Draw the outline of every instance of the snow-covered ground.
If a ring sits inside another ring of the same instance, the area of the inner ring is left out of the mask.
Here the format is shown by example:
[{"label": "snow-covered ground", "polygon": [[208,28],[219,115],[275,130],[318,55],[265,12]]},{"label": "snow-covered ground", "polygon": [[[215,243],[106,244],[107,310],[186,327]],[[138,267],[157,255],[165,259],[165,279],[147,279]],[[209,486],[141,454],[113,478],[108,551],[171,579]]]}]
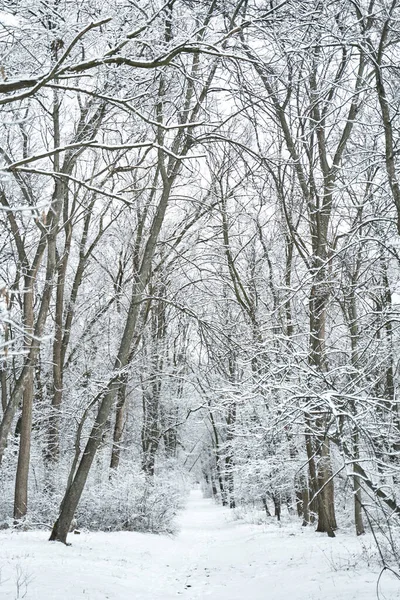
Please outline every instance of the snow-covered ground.
[{"label": "snow-covered ground", "polygon": [[[280,527],[274,521],[267,525],[251,525],[232,520],[230,511],[217,506],[210,500],[202,498],[201,491],[191,492],[187,508],[179,517],[180,533],[175,538],[126,532],[116,533],[85,533],[70,536],[71,547],[48,541],[46,532],[0,532],[0,598],[8,600],[20,599],[33,600],[168,600],[179,597],[190,600],[370,600],[376,599],[376,584],[379,568],[368,565],[368,547],[373,548],[371,539],[340,534],[332,540],[323,535],[301,527],[297,521]],[[394,600],[400,598],[400,582],[386,572],[380,582],[380,600]]]}]

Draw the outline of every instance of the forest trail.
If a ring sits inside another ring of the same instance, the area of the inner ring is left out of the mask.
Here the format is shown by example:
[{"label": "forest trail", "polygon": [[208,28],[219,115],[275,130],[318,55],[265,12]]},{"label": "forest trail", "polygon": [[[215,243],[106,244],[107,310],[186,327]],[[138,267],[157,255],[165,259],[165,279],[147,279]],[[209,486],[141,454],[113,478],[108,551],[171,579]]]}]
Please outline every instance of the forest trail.
[{"label": "forest trail", "polygon": [[[371,600],[376,599],[376,574],[365,568],[361,554],[360,541],[354,537],[346,536],[332,540],[323,534],[317,534],[311,529],[301,528],[298,521],[280,526],[273,518],[266,526],[252,525],[233,520],[231,511],[216,505],[213,500],[203,498],[200,490],[192,490],[186,509],[179,518],[180,533],[176,541],[180,548],[180,559],[176,557],[172,566],[176,571],[178,585],[175,593],[189,600],[276,600]],[[385,588],[386,598],[400,598],[400,590],[395,581]],[[153,599],[161,600],[168,597],[161,594]],[[357,573],[351,572],[357,561]],[[187,560],[180,562],[185,555]]]},{"label": "forest trail", "polygon": [[[212,500],[202,498],[200,490],[193,490],[190,495],[186,508],[178,518],[180,533],[174,537],[125,532],[113,533],[83,533],[79,536],[70,535],[71,547],[47,542],[47,534],[43,532],[0,532],[0,599],[7,600],[22,598],[29,600],[168,600],[179,598],[187,600],[345,600],[375,600],[377,569],[370,569],[364,559],[363,545],[372,553],[372,541],[366,537],[361,541],[354,536],[342,535],[332,540],[309,529],[302,529],[297,519],[279,526],[274,520],[264,525],[251,525],[232,520],[232,511],[217,506]],[[382,581],[382,599],[393,600],[400,597],[398,582],[385,575]]]}]

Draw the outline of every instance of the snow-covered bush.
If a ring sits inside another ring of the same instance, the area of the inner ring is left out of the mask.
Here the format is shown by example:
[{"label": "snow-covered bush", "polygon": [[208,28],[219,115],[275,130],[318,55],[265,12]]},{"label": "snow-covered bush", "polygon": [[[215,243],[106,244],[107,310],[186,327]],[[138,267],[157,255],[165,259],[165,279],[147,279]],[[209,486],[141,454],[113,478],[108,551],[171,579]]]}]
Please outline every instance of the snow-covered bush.
[{"label": "snow-covered bush", "polygon": [[[164,461],[159,470],[153,478],[149,478],[141,471],[138,461],[131,456],[129,460],[121,461],[119,469],[110,475],[106,453],[103,460],[98,461],[91,474],[76,513],[77,527],[91,530],[114,531],[123,530],[171,534],[175,532],[174,518],[183,504],[188,488],[184,474],[180,473],[175,465]],[[61,460],[56,473],[51,473],[43,466],[39,447],[35,444],[32,450],[33,458],[29,484],[29,509],[27,515],[18,524],[18,529],[50,529],[57,517],[70,466],[69,460]],[[13,475],[17,456],[10,444],[0,476],[0,528],[11,528],[16,526],[13,519],[13,505],[15,480]]]},{"label": "snow-covered bush", "polygon": [[83,496],[76,515],[79,527],[85,527],[91,530],[104,530],[115,531],[119,530],[140,531],[147,531],[155,533],[175,533],[174,517],[182,506],[183,490],[178,478],[172,477],[170,472],[161,473],[152,480],[135,466],[122,466],[107,482],[103,481],[88,487]]}]

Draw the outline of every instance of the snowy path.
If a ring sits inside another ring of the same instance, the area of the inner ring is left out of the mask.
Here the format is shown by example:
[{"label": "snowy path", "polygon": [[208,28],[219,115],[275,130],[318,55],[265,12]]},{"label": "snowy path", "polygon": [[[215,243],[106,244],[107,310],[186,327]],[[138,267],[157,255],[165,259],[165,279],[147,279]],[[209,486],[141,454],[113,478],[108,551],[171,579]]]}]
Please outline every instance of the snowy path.
[{"label": "snowy path", "polygon": [[[339,536],[333,540],[300,527],[297,521],[280,528],[275,522],[265,526],[255,526],[231,521],[230,511],[218,507],[210,500],[203,499],[199,491],[192,491],[186,510],[181,515],[179,521],[181,532],[174,538],[125,532],[121,533],[85,533],[78,536],[71,535],[72,547],[46,542],[47,536],[44,532],[14,533],[0,532],[0,598],[6,600],[21,598],[28,600],[165,600],[180,598],[194,600],[375,600],[376,568],[372,572],[361,558],[361,541],[352,536]],[[396,581],[385,575],[382,582],[382,599],[393,600],[400,597],[400,587]],[[364,537],[364,544],[369,545],[369,540]]]}]

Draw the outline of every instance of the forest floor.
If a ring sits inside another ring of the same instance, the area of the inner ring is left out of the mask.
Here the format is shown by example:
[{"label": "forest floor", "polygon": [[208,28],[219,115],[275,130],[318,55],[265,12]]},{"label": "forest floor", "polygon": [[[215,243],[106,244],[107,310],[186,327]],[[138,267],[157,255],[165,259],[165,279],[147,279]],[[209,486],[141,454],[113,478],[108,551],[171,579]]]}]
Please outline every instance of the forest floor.
[{"label": "forest floor", "polygon": [[[274,521],[261,525],[251,525],[232,519],[231,511],[219,507],[211,500],[202,498],[201,491],[192,491],[186,508],[179,517],[180,534],[172,537],[127,532],[115,533],[85,533],[70,535],[71,547],[48,541],[46,532],[0,532],[0,598],[6,600],[22,599],[31,600],[165,600],[180,598],[191,600],[371,600],[377,598],[376,585],[380,569],[373,561],[375,554],[372,537],[360,538],[339,532],[335,540],[302,527],[297,520],[279,525]],[[379,585],[379,600],[394,600],[400,598],[400,584],[391,573],[384,572]]]}]

